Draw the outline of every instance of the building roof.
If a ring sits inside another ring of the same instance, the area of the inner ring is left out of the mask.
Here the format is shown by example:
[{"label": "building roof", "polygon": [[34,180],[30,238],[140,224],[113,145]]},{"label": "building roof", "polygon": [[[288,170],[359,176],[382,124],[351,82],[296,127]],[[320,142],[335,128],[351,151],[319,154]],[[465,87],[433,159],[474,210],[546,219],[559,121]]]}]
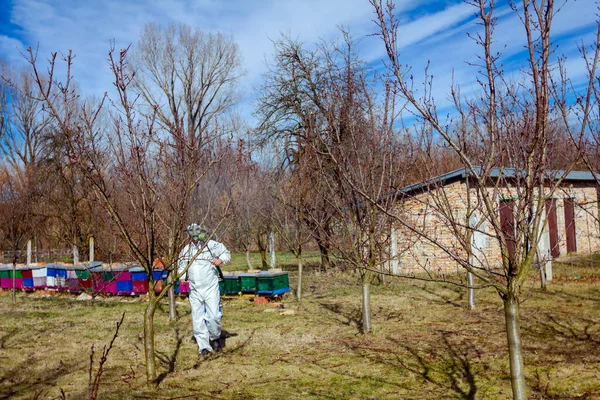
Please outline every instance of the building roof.
[{"label": "building roof", "polygon": [[[406,186],[399,191],[406,195],[419,190],[424,190],[432,186],[443,186],[458,181],[465,180],[468,175],[473,176],[472,172],[465,168],[462,168],[434,177],[426,181],[413,184]],[[515,178],[524,175],[524,171],[511,168],[505,168],[493,167],[490,171],[488,177],[495,179],[502,177],[507,178]],[[570,171],[564,178],[564,182],[596,182],[595,175],[588,171]],[[562,176],[567,172],[564,170],[546,170],[546,177],[550,179],[555,179]],[[474,169],[477,174],[481,173],[483,167],[475,166]]]}]

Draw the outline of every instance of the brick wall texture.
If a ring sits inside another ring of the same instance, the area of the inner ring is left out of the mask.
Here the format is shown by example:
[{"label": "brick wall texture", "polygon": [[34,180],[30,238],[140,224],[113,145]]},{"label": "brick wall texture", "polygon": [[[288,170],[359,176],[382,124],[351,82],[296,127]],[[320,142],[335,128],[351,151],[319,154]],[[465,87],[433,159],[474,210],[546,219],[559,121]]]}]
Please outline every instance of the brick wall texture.
[{"label": "brick wall texture", "polygon": [[[396,231],[398,268],[401,273],[417,273],[425,270],[439,274],[457,272],[460,267],[458,260],[467,260],[467,255],[463,241],[467,240],[466,230],[467,222],[466,217],[468,210],[475,210],[476,218],[483,219],[480,229],[488,235],[480,235],[482,246],[476,257],[489,268],[501,268],[501,256],[498,241],[494,236],[494,232],[485,216],[475,189],[468,190],[464,181],[457,181],[404,199],[398,202],[396,214],[410,225],[411,229],[396,222],[393,227]],[[567,246],[565,216],[565,198],[572,198],[574,205],[577,254],[593,253],[600,250],[600,231],[598,221],[598,199],[595,184],[589,183],[567,184],[552,195],[556,202],[558,241],[560,257],[567,255]],[[517,189],[508,187],[496,188],[491,187],[487,189],[495,203],[495,207],[498,213],[499,199],[512,199],[517,202],[519,197]],[[423,232],[428,236],[427,240],[414,232]],[[547,222],[543,231],[548,232]]]}]

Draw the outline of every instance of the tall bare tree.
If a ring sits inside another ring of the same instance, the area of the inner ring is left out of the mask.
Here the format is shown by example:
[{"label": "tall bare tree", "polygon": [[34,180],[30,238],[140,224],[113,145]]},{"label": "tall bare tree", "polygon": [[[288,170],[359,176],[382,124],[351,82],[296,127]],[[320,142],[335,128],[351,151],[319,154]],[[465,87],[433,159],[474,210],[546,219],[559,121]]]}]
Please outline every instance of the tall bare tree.
[{"label": "tall bare tree", "polygon": [[307,149],[312,139],[310,135],[318,135],[322,133],[309,128],[314,122],[314,116],[324,105],[323,90],[335,79],[328,67],[324,47],[327,43],[321,43],[321,47],[311,50],[296,40],[284,35],[274,43],[275,49],[274,63],[265,77],[265,81],[257,101],[256,114],[260,121],[257,133],[261,143],[277,143],[278,155],[282,165],[292,171],[295,178],[305,182],[312,182],[304,196],[303,217],[319,248],[322,268],[327,270],[331,262],[330,258],[333,217],[334,211],[323,195],[326,189],[321,186],[315,159]]},{"label": "tall bare tree", "polygon": [[[271,220],[276,231],[288,250],[294,255],[298,269],[296,295],[298,303],[302,302],[303,272],[303,250],[309,243],[314,241],[314,234],[309,229],[305,215],[306,195],[311,189],[313,182],[303,181],[304,174],[296,170],[283,169],[274,173],[268,188],[273,206],[271,210]],[[299,170],[303,165],[298,165]]]},{"label": "tall bare tree", "polygon": [[238,101],[240,95],[238,82],[243,74],[239,49],[233,38],[221,33],[207,33],[184,24],[163,26],[155,24],[146,24],[134,51],[132,66],[136,72],[136,78],[133,83],[136,91],[141,95],[146,105],[155,109],[158,122],[169,130],[186,132],[189,148],[203,148],[204,144],[214,139],[215,126],[221,125],[220,131],[224,131],[224,117]]},{"label": "tall bare tree", "polygon": [[[349,264],[360,273],[363,292],[362,298],[363,332],[370,332],[370,287],[380,271],[383,237],[381,231],[383,218],[379,206],[386,210],[394,204],[393,195],[387,196],[402,180],[399,159],[400,150],[393,122],[397,112],[391,86],[387,86],[383,98],[376,98],[374,87],[376,80],[357,57],[354,42],[348,33],[342,31],[340,42],[319,43],[314,50],[309,50],[299,43],[285,37],[276,44],[276,68],[269,76],[265,92],[261,98],[259,112],[263,117],[264,134],[287,139],[291,174],[296,190],[304,190],[298,198],[304,202],[299,212],[320,245],[327,242],[326,252],[332,251],[337,259]],[[361,190],[377,199],[377,205],[362,201]]]},{"label": "tall bare tree", "polygon": [[[235,127],[228,118],[228,114],[239,99],[239,88],[238,81],[243,74],[238,46],[232,38],[219,32],[215,33],[207,33],[185,24],[162,26],[150,23],[144,26],[137,44],[133,50],[131,68],[135,73],[135,78],[132,83],[135,90],[144,101],[138,105],[156,114],[157,123],[165,129],[174,132],[181,132],[183,141],[178,144],[182,165],[189,169],[185,174],[188,184],[195,174],[194,169],[201,168],[212,162],[212,155],[218,151],[220,135],[230,133]],[[208,205],[209,192],[213,192],[215,185],[211,184],[203,186],[199,183],[190,200],[198,205]],[[170,292],[170,303],[174,304],[173,292]],[[204,210],[198,210],[199,214],[204,214]]]},{"label": "tall bare tree", "polygon": [[2,157],[2,174],[4,219],[3,230],[4,238],[13,253],[12,262],[14,267],[19,259],[18,254],[25,241],[41,231],[41,227],[44,220],[43,195],[47,188],[45,177],[46,173],[45,162],[47,158],[47,136],[48,120],[42,110],[42,104],[32,97],[36,92],[35,82],[25,69],[15,70],[1,62],[0,69],[0,151]]},{"label": "tall bare tree", "polygon": [[[136,112],[138,96],[132,94],[131,87],[134,77],[127,63],[128,49],[109,52],[109,64],[115,80],[116,99],[110,101],[110,130],[97,123],[106,102],[105,98],[94,106],[84,105],[73,111],[78,95],[73,87],[70,73],[73,57],[70,52],[63,57],[67,72],[66,78],[61,82],[54,74],[57,54],[53,53],[49,59],[49,80],[41,79],[36,53],[29,49],[29,59],[39,90],[40,98],[65,142],[69,160],[84,177],[116,227],[122,240],[127,243],[130,253],[147,272],[149,287],[149,299],[144,316],[144,341],[148,382],[154,382],[156,375],[154,333],[154,315],[158,305],[178,278],[175,273],[179,252],[184,239],[183,235],[191,214],[190,200],[196,187],[222,158],[219,154],[201,165],[197,155],[205,149],[189,146],[190,139],[187,132],[174,125],[162,130],[156,123],[157,109],[153,108],[150,114]],[[173,277],[163,290],[154,293],[155,282],[152,273],[158,258]],[[211,210],[215,214],[223,214],[216,206]],[[227,210],[227,203],[222,207]]]},{"label": "tall bare tree", "polygon": [[[371,0],[379,33],[387,52],[388,66],[397,91],[427,128],[439,136],[445,145],[454,151],[464,169],[468,184],[466,214],[452,208],[440,187],[429,185],[433,197],[425,202],[416,198],[436,218],[427,220],[429,224],[438,223],[453,233],[459,244],[452,247],[446,245],[421,223],[407,223],[407,219],[395,218],[397,222],[477,277],[483,284],[494,288],[503,302],[509,354],[512,390],[514,399],[527,399],[520,328],[520,305],[523,300],[523,288],[534,264],[544,224],[545,213],[544,204],[561,186],[578,155],[574,154],[564,162],[565,170],[549,172],[549,145],[552,128],[551,122],[558,114],[561,99],[556,96],[559,83],[552,80],[553,67],[556,63],[550,34],[554,15],[558,11],[553,0],[513,2],[509,5],[522,23],[528,62],[522,73],[523,83],[511,86],[501,66],[502,54],[493,50],[494,34],[498,10],[494,0],[471,0],[480,30],[470,35],[482,50],[478,64],[480,92],[475,99],[464,99],[457,84],[451,88],[455,109],[454,120],[459,123],[444,122],[431,93],[432,76],[425,72],[424,91],[418,94],[416,85],[400,52],[399,22],[393,1]],[[502,257],[500,262],[479,257],[476,263],[469,257],[472,232],[484,235],[501,250]],[[514,217],[507,226],[500,213],[509,213]],[[468,220],[474,213],[479,216],[473,224]],[[589,85],[597,85],[590,80]]]}]

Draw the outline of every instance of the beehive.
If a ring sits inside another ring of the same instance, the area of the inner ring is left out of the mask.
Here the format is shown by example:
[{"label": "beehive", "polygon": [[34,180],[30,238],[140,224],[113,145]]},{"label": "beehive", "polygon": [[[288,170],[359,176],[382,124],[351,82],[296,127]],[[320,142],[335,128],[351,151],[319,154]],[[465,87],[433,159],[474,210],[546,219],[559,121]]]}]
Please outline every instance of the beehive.
[{"label": "beehive", "polygon": [[33,266],[32,268],[33,286],[36,289],[45,289],[47,286],[47,270],[46,266]]},{"label": "beehive", "polygon": [[65,291],[68,290],[67,277],[68,274],[66,269],[64,265],[54,265],[53,268],[55,272],[55,285],[57,289],[61,291]]},{"label": "beehive", "polygon": [[257,274],[249,273],[245,273],[247,274],[242,274],[238,275],[240,282],[240,291],[243,293],[256,293],[257,289]]},{"label": "beehive", "polygon": [[8,289],[12,288],[12,285],[10,277],[10,273],[11,267],[7,266],[0,266],[0,287],[3,289]]},{"label": "beehive", "polygon": [[220,287],[221,294],[230,295],[237,295],[242,291],[241,286],[241,281],[239,276],[233,275],[224,275],[224,280],[222,281],[223,285],[222,290]]},{"label": "beehive", "polygon": [[30,267],[27,267],[22,270],[23,282],[23,290],[30,291],[34,290],[34,284],[32,271]]},{"label": "beehive", "polygon": [[279,295],[290,291],[289,285],[289,281],[288,272],[262,272],[257,275],[257,293],[260,295],[266,295],[270,296]]},{"label": "beehive", "polygon": [[147,275],[144,269],[138,266],[135,266],[128,269],[131,275],[133,292],[140,294],[148,292],[148,288]]}]

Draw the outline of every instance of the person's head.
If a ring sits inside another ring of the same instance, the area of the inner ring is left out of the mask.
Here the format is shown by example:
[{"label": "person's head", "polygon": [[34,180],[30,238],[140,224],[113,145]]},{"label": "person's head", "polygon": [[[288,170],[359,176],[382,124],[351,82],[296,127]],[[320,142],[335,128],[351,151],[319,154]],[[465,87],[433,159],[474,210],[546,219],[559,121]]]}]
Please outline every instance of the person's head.
[{"label": "person's head", "polygon": [[205,242],[208,238],[208,233],[197,224],[193,223],[188,226],[186,230],[191,240],[195,242]]}]

